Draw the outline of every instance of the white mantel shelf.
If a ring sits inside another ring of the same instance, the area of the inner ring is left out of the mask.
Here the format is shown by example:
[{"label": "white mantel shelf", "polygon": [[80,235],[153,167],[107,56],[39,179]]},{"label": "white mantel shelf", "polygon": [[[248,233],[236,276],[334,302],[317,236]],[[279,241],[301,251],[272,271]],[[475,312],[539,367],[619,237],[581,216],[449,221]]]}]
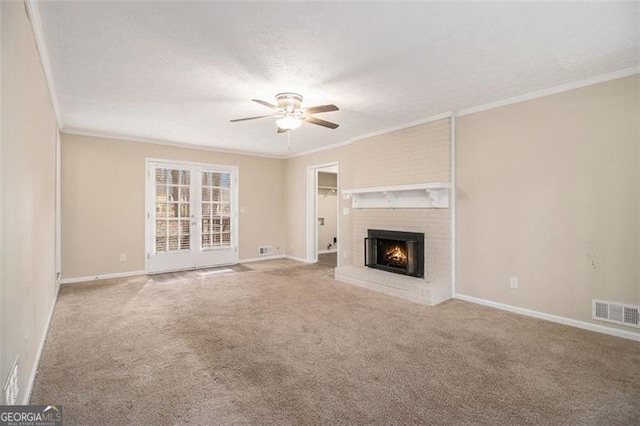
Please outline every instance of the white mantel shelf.
[{"label": "white mantel shelf", "polygon": [[352,199],[352,208],[356,209],[371,208],[449,208],[449,190],[452,184],[448,183],[437,182],[433,183],[378,187],[347,189],[342,191],[344,196]]}]

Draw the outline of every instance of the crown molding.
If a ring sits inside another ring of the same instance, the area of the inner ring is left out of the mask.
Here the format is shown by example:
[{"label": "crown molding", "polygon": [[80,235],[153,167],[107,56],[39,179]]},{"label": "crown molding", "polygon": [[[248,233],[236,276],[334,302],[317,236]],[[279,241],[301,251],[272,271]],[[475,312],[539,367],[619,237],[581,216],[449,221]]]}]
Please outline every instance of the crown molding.
[{"label": "crown molding", "polygon": [[66,128],[61,130],[61,133],[70,135],[83,136],[105,139],[111,139],[131,142],[135,142],[173,147],[178,148],[189,149],[237,155],[274,159],[285,159],[286,157],[282,156],[254,153],[245,151],[233,150],[219,148],[187,143],[158,140],[131,136],[111,133],[80,129],[70,129]]},{"label": "crown molding", "polygon": [[[187,143],[155,140],[130,136],[77,129],[63,129],[61,114],[47,47],[43,34],[41,17],[39,12],[37,0],[24,0],[25,10],[30,21],[41,64],[49,91],[51,101],[58,126],[61,132],[71,134],[131,141],[225,153],[277,159],[293,158],[325,151],[348,145],[356,141],[389,133],[427,123],[451,117],[454,112],[448,112],[369,133],[353,137],[341,142],[322,147],[288,155],[271,155],[235,150],[229,150]],[[485,104],[460,110],[454,114],[459,117],[505,106],[576,89],[633,75],[640,74],[640,65],[630,68],[585,79]]]},{"label": "crown molding", "polygon": [[640,74],[640,66],[636,66],[618,71],[597,76],[521,95],[477,106],[464,109],[457,112],[448,112],[436,115],[423,119],[384,129],[370,133],[354,137],[342,142],[315,149],[293,154],[283,158],[293,158],[307,155],[329,150],[350,144],[356,141],[389,133],[411,127],[447,118],[454,116],[458,117],[498,108],[530,100],[560,93],[572,90],[618,79],[638,74]]},{"label": "crown molding", "polygon": [[36,47],[40,57],[40,61],[44,74],[56,120],[59,128],[62,128],[61,113],[51,67],[47,46],[43,34],[41,18],[39,12],[37,0],[25,0],[24,4],[27,16],[30,22],[35,41]]},{"label": "crown molding", "polygon": [[307,155],[329,150],[348,145],[360,140],[382,135],[420,125],[449,118],[454,114],[451,112],[447,112],[445,113],[439,114],[422,119],[387,128],[373,132],[353,137],[345,141],[340,142],[323,147],[289,155],[284,158],[293,158]]},{"label": "crown molding", "polygon": [[344,146],[350,145],[353,141],[351,139],[336,143],[322,147],[296,153],[291,154],[283,158],[287,159],[299,157],[317,153],[334,149]]},{"label": "crown molding", "polygon": [[456,116],[462,116],[498,108],[505,106],[539,98],[564,92],[622,78],[637,74],[640,74],[640,66],[636,66],[618,71],[597,76],[537,91],[481,105],[460,110]]},{"label": "crown molding", "polygon": [[360,140],[378,136],[401,130],[445,119],[449,118],[453,115],[452,111],[439,114],[435,115],[422,119],[387,128],[377,131],[354,137],[349,140],[354,142]]},{"label": "crown molding", "polygon": [[155,140],[115,134],[76,129],[62,129],[61,133],[103,138],[107,138],[130,141],[217,152],[275,159],[289,159],[308,155],[330,150],[349,145],[357,141],[440,120],[454,116],[458,117],[498,108],[526,101],[572,90],[626,77],[640,73],[640,65],[615,72],[597,76],[591,78],[549,88],[486,104],[461,110],[457,112],[448,112],[435,115],[429,117],[350,138],[344,141],[322,147],[288,155],[272,155],[234,150],[228,150],[186,143]]}]

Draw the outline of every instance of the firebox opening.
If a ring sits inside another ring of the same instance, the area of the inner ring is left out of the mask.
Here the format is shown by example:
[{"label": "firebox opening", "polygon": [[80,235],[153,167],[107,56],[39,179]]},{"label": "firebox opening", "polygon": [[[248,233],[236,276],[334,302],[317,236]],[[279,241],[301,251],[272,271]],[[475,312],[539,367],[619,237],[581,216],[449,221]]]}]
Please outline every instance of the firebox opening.
[{"label": "firebox opening", "polygon": [[378,240],[379,249],[378,250],[378,254],[382,259],[378,259],[378,263],[384,264],[390,267],[396,267],[404,269],[406,268],[408,258],[404,242],[393,240]]},{"label": "firebox opening", "polygon": [[370,230],[368,232],[368,238],[365,239],[365,266],[386,271],[420,278],[424,277],[424,234],[420,233],[407,232],[384,230]]}]

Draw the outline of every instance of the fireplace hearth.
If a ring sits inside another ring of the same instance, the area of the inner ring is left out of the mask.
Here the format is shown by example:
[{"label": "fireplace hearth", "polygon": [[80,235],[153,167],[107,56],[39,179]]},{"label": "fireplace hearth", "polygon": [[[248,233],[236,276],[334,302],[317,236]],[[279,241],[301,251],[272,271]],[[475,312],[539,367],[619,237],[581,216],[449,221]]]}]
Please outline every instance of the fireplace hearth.
[{"label": "fireplace hearth", "polygon": [[424,278],[424,234],[420,233],[385,230],[368,229],[368,238],[365,238],[365,266],[372,268],[394,273],[420,278]]}]

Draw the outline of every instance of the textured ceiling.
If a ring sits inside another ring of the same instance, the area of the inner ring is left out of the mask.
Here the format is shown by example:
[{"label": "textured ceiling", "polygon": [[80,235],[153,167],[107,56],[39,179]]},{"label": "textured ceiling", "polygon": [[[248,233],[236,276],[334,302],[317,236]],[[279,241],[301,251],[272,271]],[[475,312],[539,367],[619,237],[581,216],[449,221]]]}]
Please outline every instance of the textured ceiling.
[{"label": "textured ceiling", "polygon": [[[451,111],[455,111],[640,65],[640,15],[638,3],[338,3],[316,2],[292,3],[166,2],[42,2],[38,6],[62,119],[62,128],[183,143],[269,155],[284,156],[347,141],[354,137]],[[341,110],[317,116],[341,124],[336,131],[306,123],[291,133],[291,151],[285,134],[278,135],[272,118],[230,124],[229,119],[268,114],[271,110],[250,101],[254,97],[272,102],[275,94],[291,90],[303,94],[307,106],[334,102]]]}]

